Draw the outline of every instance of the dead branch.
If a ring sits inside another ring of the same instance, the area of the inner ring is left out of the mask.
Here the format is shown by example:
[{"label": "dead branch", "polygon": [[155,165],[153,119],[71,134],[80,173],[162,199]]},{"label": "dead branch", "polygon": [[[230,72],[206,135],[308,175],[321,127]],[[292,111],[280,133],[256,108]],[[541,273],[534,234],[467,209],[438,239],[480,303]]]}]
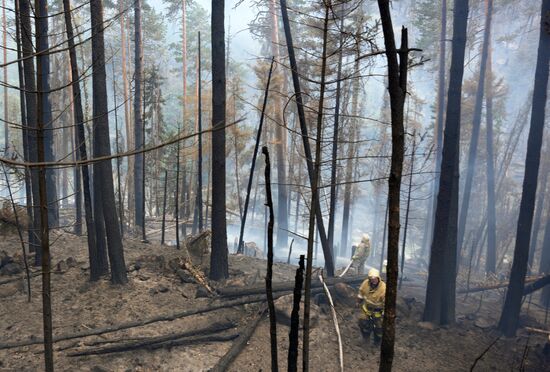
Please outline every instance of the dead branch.
[{"label": "dead branch", "polygon": [[217,363],[211,370],[211,372],[219,372],[226,371],[231,364],[235,359],[242,351],[244,349],[255,330],[262,319],[268,307],[264,305],[253,320],[245,323],[245,325],[241,331],[239,332],[239,336],[228,351]]},{"label": "dead branch", "polygon": [[[509,283],[507,282],[505,283],[500,283],[495,285],[485,286],[476,287],[468,289],[463,289],[457,290],[457,293],[472,293],[479,292],[507,287]],[[539,277],[526,278],[525,283],[532,283],[544,278],[548,278],[543,276],[537,276]]]},{"label": "dead branch", "polygon": [[481,360],[483,357],[490,349],[501,337],[503,335],[499,335],[494,341],[489,344],[486,348],[474,361],[470,369],[470,372],[472,372],[474,369],[479,360]]},{"label": "dead branch", "polygon": [[[207,327],[179,333],[146,338],[140,340],[128,342],[122,342],[116,345],[82,350],[68,354],[70,356],[96,355],[113,353],[129,351],[133,350],[153,347],[161,344],[164,345],[171,341],[177,341],[194,336],[203,336],[224,331],[234,327],[236,325],[230,321],[226,323],[216,323]],[[122,338],[123,339],[101,341],[104,342],[110,342],[125,341],[128,339]]]},{"label": "dead branch", "polygon": [[[54,342],[86,337],[119,331],[121,330],[145,326],[156,322],[171,321],[186,317],[210,312],[221,309],[229,308],[242,305],[260,302],[264,302],[266,299],[265,293],[259,295],[242,297],[232,300],[220,302],[215,302],[194,308],[185,309],[179,312],[167,314],[140,320],[82,331],[71,334],[60,335],[53,338]],[[44,341],[40,338],[27,339],[27,340],[11,342],[0,344],[0,350],[40,344]],[[274,299],[284,295],[288,292],[283,291],[274,294]],[[312,291],[312,294],[321,292],[320,291]]]},{"label": "dead branch", "polygon": [[193,265],[189,258],[184,259],[180,258],[179,260],[179,264],[181,268],[188,271],[194,278],[196,282],[202,286],[211,294],[216,294],[216,292],[210,285],[204,273]]},{"label": "dead branch", "polygon": [[339,359],[340,371],[343,372],[344,370],[343,353],[343,349],[341,336],[338,321],[337,314],[335,310],[334,303],[328,287],[324,281],[322,271],[321,271],[319,275],[319,279],[323,286],[326,295],[329,301],[330,306],[333,320],[335,329],[337,335],[339,352]]}]

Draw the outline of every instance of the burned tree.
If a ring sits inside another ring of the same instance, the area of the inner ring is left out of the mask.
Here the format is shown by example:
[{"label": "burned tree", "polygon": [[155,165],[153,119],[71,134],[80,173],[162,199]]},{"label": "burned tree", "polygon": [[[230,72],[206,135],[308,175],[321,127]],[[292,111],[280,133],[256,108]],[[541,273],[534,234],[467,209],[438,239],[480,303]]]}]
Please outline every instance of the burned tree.
[{"label": "burned tree", "polygon": [[454,4],[453,36],[449,86],[447,102],[442,160],[433,237],[431,245],[431,254],[423,320],[440,324],[446,324],[454,322],[455,316],[455,297],[457,254],[458,189],[460,122],[462,86],[467,25],[469,8],[468,0],[456,0]]},{"label": "burned tree", "polygon": [[390,98],[391,112],[392,143],[391,166],[388,184],[388,216],[387,283],[384,309],[383,330],[380,361],[380,371],[391,371],[393,362],[395,335],[396,301],[397,296],[398,274],[399,238],[400,230],[400,194],[404,155],[405,134],[404,127],[404,105],[407,92],[408,51],[408,34],[407,29],[403,27],[401,33],[401,48],[397,50],[391,17],[389,0],[378,0],[383,30],[386,57],[388,62],[388,89]]},{"label": "burned tree", "polygon": [[542,0],[540,32],[532,102],[530,127],[525,165],[522,194],[515,243],[514,257],[508,289],[499,324],[499,328],[506,336],[510,337],[515,335],[518,324],[528,260],[532,224],[537,187],[545,118],[545,108],[547,97],[550,61],[550,0]]}]

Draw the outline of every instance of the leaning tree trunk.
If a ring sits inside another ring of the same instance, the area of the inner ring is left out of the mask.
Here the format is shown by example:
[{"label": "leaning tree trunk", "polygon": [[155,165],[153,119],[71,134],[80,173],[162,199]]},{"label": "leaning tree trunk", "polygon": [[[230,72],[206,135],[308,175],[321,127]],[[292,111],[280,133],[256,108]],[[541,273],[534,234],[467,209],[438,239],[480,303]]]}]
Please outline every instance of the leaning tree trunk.
[{"label": "leaning tree trunk", "polygon": [[528,260],[528,254],[537,186],[543,136],[549,74],[550,56],[550,32],[547,27],[550,20],[550,0],[542,0],[540,34],[535,75],[530,127],[525,165],[525,170],[516,237],[513,263],[506,297],[499,324],[499,329],[507,336],[511,337],[515,335],[518,324]]},{"label": "leaning tree trunk", "polygon": [[[73,31],[70,0],[63,0],[64,12],[69,50],[69,54],[71,70],[71,86],[73,99],[74,113],[76,158],[83,161],[87,161],[87,155],[84,124],[84,118],[79,80],[79,73]],[[81,166],[83,191],[84,197],[85,217],[87,233],[87,238],[90,267],[90,280],[94,281],[99,279],[101,275],[105,274],[107,270],[106,263],[107,262],[105,249],[100,251],[96,245],[95,224],[94,224],[88,165],[85,163]]]},{"label": "leaning tree trunk", "polygon": [[[97,62],[92,66],[93,90],[93,116],[94,138],[95,156],[110,156],[110,145],[105,64],[104,32],[103,25],[103,7],[102,0],[90,0],[91,12],[92,50],[92,60]],[[100,196],[102,207],[102,216],[95,215],[96,220],[103,220],[108,244],[108,254],[111,271],[111,282],[115,284],[123,284],[127,282],[127,278],[122,241],[115,207],[116,203],[114,190],[112,165],[110,159],[94,163],[94,179],[96,174],[101,178],[97,184],[98,188],[94,189],[94,196]]]},{"label": "leaning tree trunk", "polygon": [[[315,172],[309,138],[299,77],[299,73],[295,56],[294,49],[286,0],[280,0],[280,4],[285,34],[289,60],[291,69],[299,121],[304,149],[304,154],[306,159],[307,169],[311,187],[313,188],[315,183]],[[324,225],[322,211],[318,199],[315,207],[317,227],[320,237],[328,276],[334,276],[334,265]]]},{"label": "leaning tree trunk", "polygon": [[485,86],[487,61],[491,27],[493,0],[487,0],[484,36],[481,54],[481,61],[475,103],[472,125],[472,133],[470,137],[470,141],[467,165],[466,178],[465,182],[462,202],[460,210],[458,230],[458,241],[457,246],[459,256],[462,251],[462,247],[466,226],[469,206],[475,169],[475,165],[477,156],[477,149],[481,124],[481,118],[484,92]]},{"label": "leaning tree trunk", "polygon": [[304,309],[303,332],[303,349],[302,353],[303,365],[303,371],[309,371],[309,337],[311,298],[311,287],[313,258],[313,248],[315,237],[315,228],[316,208],[320,207],[319,198],[319,188],[321,156],[321,143],[323,119],[326,71],[327,65],[327,44],[330,1],[325,4],[325,13],[323,31],[323,35],[320,79],[320,89],[317,113],[317,119],[315,149],[315,158],[314,177],[311,192],[311,199],[308,229],[307,252],[306,274],[304,288]]},{"label": "leaning tree trunk", "polygon": [[426,296],[426,302],[423,316],[423,320],[441,324],[446,324],[454,322],[455,314],[455,301],[457,253],[456,237],[457,233],[458,205],[458,187],[460,124],[462,85],[469,5],[467,0],[456,0],[454,4],[452,55],[444,134],[444,140],[439,188],[432,245]]},{"label": "leaning tree trunk", "polygon": [[224,10],[225,0],[212,0],[211,30],[212,46],[212,171],[212,203],[211,222],[212,232],[211,263],[209,277],[214,280],[220,280],[228,277],[228,261],[226,219],[226,207],[225,142],[226,88]]},{"label": "leaning tree trunk", "polygon": [[394,353],[395,335],[396,304],[398,280],[399,240],[400,230],[400,194],[404,155],[404,105],[407,91],[408,53],[408,34],[407,29],[403,27],[401,33],[401,48],[397,51],[391,16],[389,0],[378,0],[388,64],[388,77],[391,111],[392,145],[391,165],[388,186],[388,218],[387,283],[384,308],[383,329],[379,371],[391,371]]}]

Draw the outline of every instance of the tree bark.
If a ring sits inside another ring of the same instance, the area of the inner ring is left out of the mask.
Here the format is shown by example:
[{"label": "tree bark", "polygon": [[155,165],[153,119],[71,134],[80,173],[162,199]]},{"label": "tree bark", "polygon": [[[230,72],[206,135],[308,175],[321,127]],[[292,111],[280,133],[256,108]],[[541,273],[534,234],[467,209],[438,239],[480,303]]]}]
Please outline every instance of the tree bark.
[{"label": "tree bark", "polygon": [[[49,95],[50,89],[50,69],[49,50],[48,27],[48,8],[46,0],[35,0],[35,30],[36,48],[38,55],[36,56],[37,90],[42,96],[41,102],[37,102],[37,105],[42,105],[37,109],[42,111],[43,115],[44,135],[44,161],[54,161],[54,144],[52,114],[51,104]],[[47,186],[47,197],[48,201],[47,208],[49,227],[57,227],[59,217],[56,179],[54,169],[46,169],[45,174]],[[38,75],[42,75],[42,79],[38,79]],[[37,11],[38,6],[43,7]],[[38,12],[41,16],[37,16]]]},{"label": "tree bark", "polygon": [[[87,160],[87,155],[84,124],[84,118],[79,80],[79,76],[78,64],[74,40],[74,34],[71,15],[72,16],[70,0],[63,0],[65,24],[69,49],[69,54],[71,70],[71,77],[72,99],[74,107],[75,141],[75,146],[77,147],[76,156],[78,160]],[[96,236],[90,187],[90,181],[88,165],[84,164],[80,167],[82,174],[82,182],[84,198],[85,218],[90,266],[90,280],[95,281],[99,279],[101,275],[105,274],[107,270],[106,264],[107,260],[105,250],[101,250],[96,245]]]},{"label": "tree bark", "polygon": [[211,216],[212,232],[212,243],[210,269],[209,276],[213,281],[228,278],[228,255],[226,221],[226,189],[225,139],[226,90],[225,49],[224,10],[225,0],[212,0],[211,30],[212,46],[212,126],[213,130],[212,135],[212,212]]},{"label": "tree bark", "polygon": [[525,165],[525,170],[515,244],[514,257],[509,284],[504,305],[499,323],[499,328],[506,336],[511,337],[515,335],[518,325],[523,290],[528,260],[528,254],[537,186],[545,117],[545,108],[547,97],[550,57],[550,33],[548,29],[548,22],[550,22],[550,0],[542,0],[540,34],[535,75],[530,127]]},{"label": "tree bark", "polygon": [[[97,61],[92,67],[94,146],[96,150],[95,156],[110,156],[110,145],[105,64],[103,9],[102,0],[91,0],[90,5],[91,9],[92,49],[92,60]],[[127,282],[126,268],[122,242],[115,205],[116,205],[113,182],[113,174],[111,161],[102,161],[94,164],[94,176],[98,176],[98,188],[94,189],[94,196],[100,196],[104,223],[108,246],[108,255],[111,271],[111,283],[116,284],[123,284]],[[100,215],[95,215],[96,220],[101,219]]]},{"label": "tree bark", "polygon": [[458,190],[460,123],[462,85],[468,14],[469,9],[468,0],[456,0],[454,4],[452,55],[446,113],[441,171],[433,237],[425,304],[423,320],[440,324],[448,324],[454,322],[455,316],[456,263],[457,249]]},{"label": "tree bark", "polygon": [[391,166],[388,184],[388,253],[387,274],[383,324],[383,333],[381,345],[380,366],[379,371],[391,371],[394,357],[396,305],[398,280],[400,219],[400,195],[404,153],[404,105],[407,92],[408,52],[408,30],[403,27],[401,31],[401,49],[397,51],[391,16],[389,0],[378,0],[388,64],[388,79],[391,110],[392,144]]},{"label": "tree bark", "polygon": [[[37,106],[36,83],[35,70],[32,56],[34,51],[30,18],[30,0],[20,0],[20,14],[23,62],[24,79],[25,85],[24,85],[26,108],[27,138],[28,136],[27,145],[28,160],[31,162],[37,162],[37,145],[36,112]],[[38,185],[38,169],[30,168],[30,174],[32,193],[32,209],[33,221],[31,229],[31,239],[29,243],[30,250],[36,252],[34,265],[38,266],[40,262],[40,214],[38,208],[40,204]]]},{"label": "tree bark", "polygon": [[[49,59],[47,55],[48,43],[48,31],[47,4],[46,0],[35,0],[35,20],[37,48],[36,68],[37,76],[36,80],[38,93],[36,97],[37,156],[37,162],[43,162],[47,160],[46,140],[47,136],[44,132],[48,125],[51,126],[51,107],[48,101],[49,81]],[[39,170],[38,178],[40,215],[41,266],[42,272],[42,304],[45,371],[54,372],[52,311],[51,300],[51,267],[49,233],[49,208],[48,189],[50,185],[47,179],[47,171],[43,165]]]},{"label": "tree bark", "polygon": [[459,256],[462,251],[462,247],[466,226],[473,181],[477,156],[477,149],[481,124],[481,118],[485,85],[489,43],[491,35],[491,25],[493,4],[493,0],[486,0],[486,11],[484,35],[482,47],[480,69],[476,94],[475,104],[473,116],[472,125],[466,171],[466,177],[463,194],[462,204],[460,210],[458,230],[458,243],[457,247]]}]

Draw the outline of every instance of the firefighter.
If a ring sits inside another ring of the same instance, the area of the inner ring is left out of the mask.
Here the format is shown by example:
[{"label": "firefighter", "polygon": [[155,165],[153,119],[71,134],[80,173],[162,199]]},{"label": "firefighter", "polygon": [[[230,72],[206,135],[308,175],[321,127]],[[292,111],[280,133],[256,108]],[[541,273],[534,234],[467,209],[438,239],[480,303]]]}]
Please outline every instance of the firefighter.
[{"label": "firefighter", "polygon": [[368,234],[363,234],[361,241],[357,246],[354,254],[352,258],[352,265],[357,271],[357,275],[364,275],[364,267],[367,259],[370,254],[371,249],[371,245],[370,238]]},{"label": "firefighter", "polygon": [[368,341],[372,332],[373,336],[374,345],[378,346],[380,344],[383,330],[382,324],[384,312],[385,295],[386,289],[386,284],[381,280],[379,271],[373,268],[368,271],[368,277],[360,286],[357,298],[357,302],[361,308],[361,313],[359,317],[359,327],[364,339]]}]

